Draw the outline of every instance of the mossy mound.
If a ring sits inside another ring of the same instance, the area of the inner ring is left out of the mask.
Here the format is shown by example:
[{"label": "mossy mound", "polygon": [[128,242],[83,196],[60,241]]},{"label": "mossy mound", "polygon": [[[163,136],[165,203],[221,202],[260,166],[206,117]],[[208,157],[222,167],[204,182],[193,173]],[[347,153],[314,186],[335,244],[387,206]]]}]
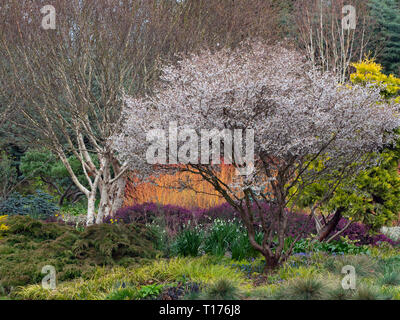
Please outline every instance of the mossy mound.
[{"label": "mossy mound", "polygon": [[29,239],[33,241],[39,242],[45,240],[53,240],[57,238],[66,232],[71,233],[76,232],[73,228],[68,226],[55,223],[45,223],[27,216],[12,216],[8,218],[6,223],[9,228],[7,233],[8,237],[7,242],[11,241],[13,239],[18,241],[18,238],[25,239]]},{"label": "mossy mound", "polygon": [[86,229],[82,234],[79,240],[75,242],[73,249],[75,256],[80,259],[93,259],[97,265],[105,265],[123,261],[124,265],[130,258],[155,258],[155,251],[152,246],[155,240],[154,234],[142,225],[138,225],[132,224],[128,225],[120,224],[116,225],[104,224],[92,226]]},{"label": "mossy mound", "polygon": [[154,258],[158,252],[153,248],[154,236],[144,225],[110,225],[106,224],[91,226],[80,232],[69,226],[56,223],[45,223],[26,216],[13,216],[8,218],[6,223],[9,229],[0,241],[0,290],[10,291],[13,287],[30,284],[40,283],[44,275],[40,272],[45,265],[51,265],[55,267],[57,274],[57,281],[63,281],[80,277],[88,279],[96,266],[110,266],[121,265],[126,266],[134,263],[143,258]]}]

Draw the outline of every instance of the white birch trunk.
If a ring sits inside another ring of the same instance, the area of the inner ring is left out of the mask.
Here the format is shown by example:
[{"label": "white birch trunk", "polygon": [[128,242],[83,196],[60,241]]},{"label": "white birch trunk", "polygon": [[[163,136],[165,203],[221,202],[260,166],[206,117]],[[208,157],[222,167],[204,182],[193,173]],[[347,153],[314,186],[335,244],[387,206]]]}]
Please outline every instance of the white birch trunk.
[{"label": "white birch trunk", "polygon": [[111,214],[112,215],[114,215],[116,211],[122,207],[124,200],[125,191],[126,181],[125,177],[120,177],[115,183],[116,189],[114,192],[114,199],[112,203]]},{"label": "white birch trunk", "polygon": [[125,183],[126,182],[124,177],[120,177],[112,183],[103,183],[99,186],[100,192],[100,201],[99,208],[96,220],[96,224],[99,224],[103,222],[103,219],[111,215],[113,216],[118,209],[121,208],[124,199]]},{"label": "white birch trunk", "polygon": [[96,192],[91,191],[89,198],[88,196],[88,201],[87,218],[86,225],[89,226],[93,224],[95,219],[95,208]]}]

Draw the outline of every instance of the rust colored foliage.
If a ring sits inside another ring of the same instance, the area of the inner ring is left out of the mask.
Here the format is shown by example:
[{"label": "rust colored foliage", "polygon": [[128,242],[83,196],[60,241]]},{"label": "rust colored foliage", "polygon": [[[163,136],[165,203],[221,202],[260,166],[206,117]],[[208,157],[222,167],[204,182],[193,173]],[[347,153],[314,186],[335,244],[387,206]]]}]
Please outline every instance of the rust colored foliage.
[{"label": "rust colored foliage", "polygon": [[[150,202],[158,203],[164,205],[176,205],[188,208],[210,208],[222,204],[226,202],[213,188],[208,182],[198,177],[198,175],[188,172],[179,172],[173,175],[163,175],[156,179],[155,183],[144,183],[134,186],[135,175],[131,175],[128,179],[126,186],[124,206],[128,206]],[[218,177],[225,183],[230,184],[235,173],[234,167],[222,164]],[[185,182],[188,187],[183,189],[180,185],[180,182]]]}]

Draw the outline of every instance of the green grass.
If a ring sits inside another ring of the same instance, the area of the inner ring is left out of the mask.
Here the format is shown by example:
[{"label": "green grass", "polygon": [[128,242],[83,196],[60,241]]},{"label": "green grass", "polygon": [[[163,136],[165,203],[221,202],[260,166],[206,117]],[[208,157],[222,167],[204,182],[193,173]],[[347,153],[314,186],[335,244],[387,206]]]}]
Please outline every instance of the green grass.
[{"label": "green grass", "polygon": [[228,278],[233,283],[238,286],[248,286],[250,282],[242,273],[238,272],[235,268],[221,264],[214,264],[212,259],[206,256],[196,258],[179,258],[155,260],[151,263],[135,268],[116,267],[111,270],[104,268],[97,268],[92,277],[87,280],[79,279],[60,283],[55,290],[48,290],[44,289],[39,285],[32,285],[20,288],[15,292],[15,297],[25,299],[104,299],[115,291],[115,283],[129,283],[139,290],[142,286],[150,284],[166,284],[178,281],[190,281],[207,285],[215,282],[222,278]]},{"label": "green grass", "polygon": [[279,289],[274,296],[275,299],[280,300],[320,300],[325,298],[325,284],[322,280],[315,278],[297,278],[288,282]]},{"label": "green grass", "polygon": [[[318,266],[324,258],[309,256],[310,261],[296,266],[290,265],[290,261],[279,269],[276,274],[270,276],[268,281],[255,285],[252,279],[252,275],[261,275],[256,272],[250,275],[234,266],[227,264],[228,259],[209,256],[201,257],[182,257],[167,259],[150,260],[135,267],[115,267],[111,270],[104,267],[96,269],[91,278],[60,282],[55,290],[45,290],[39,285],[34,285],[19,287],[13,298],[24,299],[113,299],[124,300],[153,298],[160,294],[162,288],[172,286],[177,283],[193,282],[201,284],[202,292],[185,295],[184,299],[282,299],[309,300],[330,299],[334,300],[369,299],[400,299],[400,286],[384,284],[379,281],[379,276],[370,273],[357,277],[357,290],[345,290],[340,287],[344,275]],[[345,261],[359,262],[366,263],[365,257],[361,258],[355,256],[333,258],[339,267]],[[378,258],[368,257],[377,261],[367,262],[378,264]],[[326,256],[324,260],[329,261],[332,257]],[[236,261],[235,265],[241,264]]]},{"label": "green grass", "polygon": [[[255,259],[236,261],[225,256],[207,255],[188,257],[162,258],[158,251],[154,249],[152,232],[142,226],[106,225],[90,227],[81,232],[69,227],[57,224],[45,223],[25,217],[10,217],[6,222],[11,228],[0,242],[0,285],[4,286],[0,299],[22,299],[123,300],[156,299],[164,296],[166,291],[175,292],[189,284],[197,284],[200,291],[192,292],[185,290],[179,294],[180,299],[276,299],[319,300],[323,299],[342,300],[357,299],[361,300],[392,299],[400,300],[400,252],[398,248],[385,248],[381,252],[376,248],[370,248],[370,253],[353,255],[330,255],[325,252],[313,252],[307,255],[294,255],[272,274],[266,275],[262,274],[264,260],[260,257]],[[57,273],[57,289],[47,290],[40,285],[43,276],[40,272],[42,265],[55,265]],[[355,290],[345,290],[340,286],[344,275],[341,268],[347,265],[355,266],[357,278]],[[15,288],[10,295],[10,285]]]}]

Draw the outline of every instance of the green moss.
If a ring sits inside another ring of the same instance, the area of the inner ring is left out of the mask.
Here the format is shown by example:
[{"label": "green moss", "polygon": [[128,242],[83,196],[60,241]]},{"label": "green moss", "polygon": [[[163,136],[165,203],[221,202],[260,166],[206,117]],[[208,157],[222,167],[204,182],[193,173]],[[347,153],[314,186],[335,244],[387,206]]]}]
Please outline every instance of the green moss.
[{"label": "green moss", "polygon": [[7,219],[7,225],[9,226],[9,230],[7,232],[8,237],[6,242],[10,243],[14,242],[17,243],[26,242],[27,239],[37,242],[40,242],[44,240],[53,240],[57,238],[66,232],[73,233],[74,229],[68,226],[61,225],[54,223],[45,223],[27,216],[12,216]]}]

